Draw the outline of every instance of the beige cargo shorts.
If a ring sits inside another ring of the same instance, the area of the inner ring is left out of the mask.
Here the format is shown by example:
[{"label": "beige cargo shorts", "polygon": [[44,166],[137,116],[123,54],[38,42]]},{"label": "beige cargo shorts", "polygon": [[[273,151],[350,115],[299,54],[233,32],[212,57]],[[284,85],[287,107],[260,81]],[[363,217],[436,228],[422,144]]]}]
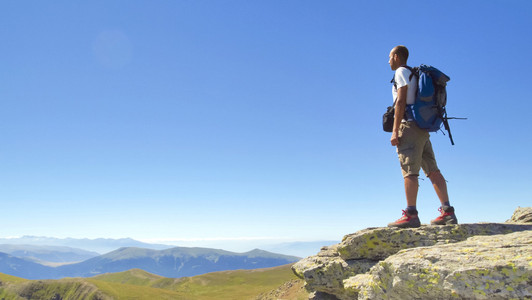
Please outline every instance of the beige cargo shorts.
[{"label": "beige cargo shorts", "polygon": [[402,171],[403,177],[412,176],[419,176],[419,170],[422,168],[427,178],[431,172],[439,171],[430,140],[430,134],[425,130],[419,128],[414,121],[402,122],[399,131],[399,144],[397,147],[397,151]]}]

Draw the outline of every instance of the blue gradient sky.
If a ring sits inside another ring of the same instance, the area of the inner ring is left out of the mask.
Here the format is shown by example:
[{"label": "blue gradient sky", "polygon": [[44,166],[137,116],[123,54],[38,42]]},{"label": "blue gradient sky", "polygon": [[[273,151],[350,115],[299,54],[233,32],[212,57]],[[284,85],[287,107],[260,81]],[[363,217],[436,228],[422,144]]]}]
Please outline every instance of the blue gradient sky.
[{"label": "blue gradient sky", "polygon": [[[448,114],[469,119],[451,122],[456,145],[452,147],[446,135],[434,134],[432,139],[439,165],[448,182],[450,198],[461,222],[506,221],[516,207],[532,205],[531,147],[532,141],[529,102],[532,61],[532,1],[408,1],[401,7],[394,1],[199,1],[4,1],[0,2],[0,237],[40,235],[60,237],[129,237],[144,240],[224,241],[257,241],[341,239],[343,235],[370,226],[383,226],[399,217],[405,205],[402,178],[395,152],[381,126],[381,114],[392,101],[388,57],[391,47],[401,43],[410,48],[412,65],[431,64],[450,75]],[[429,180],[421,180],[418,207],[423,224],[437,216],[438,201]]]}]

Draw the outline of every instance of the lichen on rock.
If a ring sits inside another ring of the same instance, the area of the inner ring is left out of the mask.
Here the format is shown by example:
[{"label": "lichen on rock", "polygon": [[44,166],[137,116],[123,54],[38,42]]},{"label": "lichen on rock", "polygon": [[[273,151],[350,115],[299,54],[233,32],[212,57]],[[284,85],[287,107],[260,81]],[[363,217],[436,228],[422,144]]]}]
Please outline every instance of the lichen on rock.
[{"label": "lichen on rock", "polygon": [[418,228],[396,229],[398,228],[374,228],[362,230],[356,233],[345,236],[343,240],[337,247],[339,255],[344,259],[365,259],[380,260],[396,253],[400,250],[410,248],[431,246],[439,244],[445,244],[463,241],[472,236],[481,235],[490,235],[527,230],[532,230],[532,225],[522,224],[490,223],[481,223],[477,224],[448,225],[442,226],[422,226]]},{"label": "lichen on rock", "polygon": [[357,275],[344,281],[344,288],[352,295],[357,295],[358,299],[496,299],[524,299],[532,297],[532,231],[526,231],[509,234],[492,236],[479,236],[470,238],[463,242],[453,244],[407,249],[386,259],[370,270],[367,274]]},{"label": "lichen on rock", "polygon": [[311,292],[316,291],[328,294],[338,294],[338,291],[343,291],[343,280],[355,275],[367,272],[377,262],[370,260],[360,260],[356,261],[343,259],[338,255],[336,246],[326,247],[315,256],[308,257],[298,262],[291,267],[296,275],[306,281],[306,288]]},{"label": "lichen on rock", "polygon": [[306,281],[306,287],[309,292],[314,292],[312,299],[478,299],[507,299],[511,298],[532,299],[532,225],[525,216],[532,212],[532,208],[518,208],[511,219],[504,223],[487,223],[434,226],[424,226],[412,229],[384,228],[369,228],[345,236],[341,243],[324,248],[317,255],[306,258],[295,264],[292,268],[295,274]]}]

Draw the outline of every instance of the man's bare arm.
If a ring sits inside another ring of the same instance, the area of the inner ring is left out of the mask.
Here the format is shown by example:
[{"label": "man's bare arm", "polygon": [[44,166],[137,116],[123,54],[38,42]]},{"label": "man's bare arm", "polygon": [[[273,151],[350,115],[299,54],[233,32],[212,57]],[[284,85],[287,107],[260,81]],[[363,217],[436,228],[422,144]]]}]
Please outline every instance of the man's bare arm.
[{"label": "man's bare arm", "polygon": [[391,139],[391,146],[395,146],[399,145],[399,138],[398,140],[400,124],[403,119],[405,111],[408,85],[398,88],[397,95],[397,100],[395,106],[394,124]]}]

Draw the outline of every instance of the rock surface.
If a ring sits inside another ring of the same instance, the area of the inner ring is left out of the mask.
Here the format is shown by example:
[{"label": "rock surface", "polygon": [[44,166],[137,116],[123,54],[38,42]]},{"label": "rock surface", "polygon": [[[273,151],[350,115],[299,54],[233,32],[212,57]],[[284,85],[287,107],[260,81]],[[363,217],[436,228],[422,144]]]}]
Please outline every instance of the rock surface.
[{"label": "rock surface", "polygon": [[532,298],[532,231],[526,231],[502,235],[472,237],[463,242],[438,246],[407,249],[380,262],[367,273],[354,276],[344,281],[344,288],[352,298],[365,299],[510,299],[521,299]]},{"label": "rock surface", "polygon": [[312,293],[311,299],[487,299],[532,299],[532,224],[521,221],[531,208],[519,208],[508,223],[489,223],[436,226],[424,226],[413,229],[383,228],[370,228],[345,236],[342,242],[336,245],[325,247],[316,255],[301,260],[292,267],[295,274],[306,281],[306,289]]},{"label": "rock surface", "polygon": [[511,218],[505,222],[510,223],[532,223],[532,207],[518,207]]}]

